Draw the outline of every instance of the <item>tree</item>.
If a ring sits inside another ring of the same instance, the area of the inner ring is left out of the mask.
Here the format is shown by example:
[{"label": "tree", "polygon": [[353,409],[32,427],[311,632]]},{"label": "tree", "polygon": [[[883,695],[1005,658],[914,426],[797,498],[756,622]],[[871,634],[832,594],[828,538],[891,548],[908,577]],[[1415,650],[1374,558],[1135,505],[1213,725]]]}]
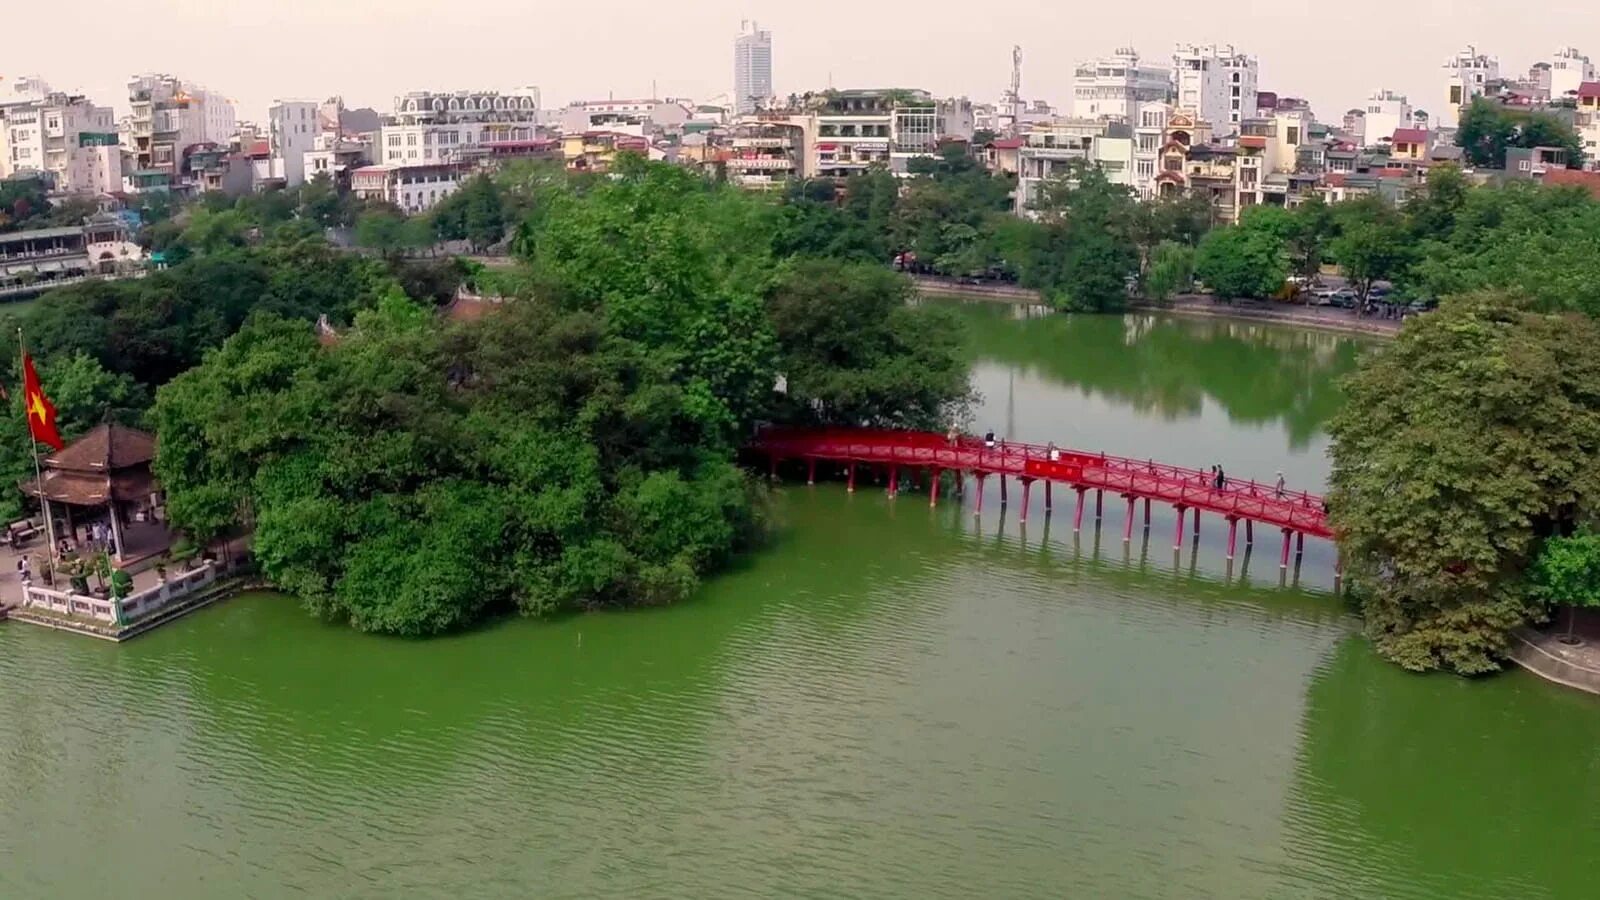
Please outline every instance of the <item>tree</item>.
[{"label": "tree", "polygon": [[1196,253],[1195,275],[1220,297],[1229,298],[1237,297],[1254,298],[1270,296],[1282,288],[1289,271],[1285,250],[1286,240],[1271,227],[1250,227],[1248,215],[1241,225],[1213,230],[1202,239]]},{"label": "tree", "polygon": [[1410,320],[1392,346],[1371,356],[1345,384],[1347,405],[1332,422],[1331,516],[1370,635],[1383,655],[1412,670],[1445,668],[1469,675],[1493,670],[1506,647],[1508,633],[1539,611],[1525,579],[1542,540],[1593,518],[1600,497],[1600,328],[1587,317],[1534,313],[1523,300],[1493,293],[1448,299],[1436,313]]},{"label": "tree", "polygon": [[396,256],[403,250],[417,245],[415,230],[408,227],[406,218],[396,210],[374,209],[361,214],[357,219],[355,227],[355,239],[358,246],[380,252],[383,256]]},{"label": "tree", "polygon": [[1403,272],[1411,257],[1411,246],[1404,223],[1386,204],[1376,200],[1349,204],[1339,211],[1342,234],[1330,243],[1328,250],[1346,276],[1356,285],[1363,307],[1367,302],[1374,281],[1396,278]]},{"label": "tree", "polygon": [[500,241],[505,236],[506,224],[499,188],[488,176],[480,175],[471,179],[435,206],[432,214],[435,234],[443,240],[467,240],[477,253]]},{"label": "tree", "polygon": [[799,264],[773,291],[766,302],[778,344],[778,368],[787,383],[787,402],[775,417],[785,421],[854,426],[903,427],[939,430],[964,417],[970,391],[959,326],[941,307],[909,307],[910,282],[879,265],[812,261]]},{"label": "tree", "polygon": [[1581,140],[1572,127],[1548,112],[1513,110],[1482,96],[1474,98],[1463,112],[1458,125],[1456,141],[1467,161],[1475,167],[1502,169],[1505,164],[1506,150],[1510,148],[1559,147],[1567,151],[1567,167],[1581,168],[1584,157]]},{"label": "tree", "polygon": [[1195,251],[1193,247],[1176,241],[1165,241],[1157,246],[1152,254],[1144,282],[1144,293],[1149,299],[1165,303],[1176,293],[1188,290],[1192,284],[1195,261]]},{"label": "tree", "polygon": [[1574,643],[1573,634],[1577,608],[1582,607],[1600,607],[1600,535],[1588,529],[1581,529],[1573,535],[1552,537],[1545,542],[1535,561],[1531,577],[1531,589],[1534,596],[1551,606],[1564,606],[1568,608],[1567,643]]}]

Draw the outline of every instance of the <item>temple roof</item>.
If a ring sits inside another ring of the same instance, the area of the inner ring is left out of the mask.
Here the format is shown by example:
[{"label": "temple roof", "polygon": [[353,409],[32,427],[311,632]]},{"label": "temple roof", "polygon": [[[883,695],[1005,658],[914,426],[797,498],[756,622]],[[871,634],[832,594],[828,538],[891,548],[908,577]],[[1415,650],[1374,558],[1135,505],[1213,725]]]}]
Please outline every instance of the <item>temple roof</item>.
[{"label": "temple roof", "polygon": [[48,469],[100,474],[138,467],[147,468],[155,453],[155,437],[149,433],[118,424],[112,423],[97,426],[61,450],[42,461]]}]

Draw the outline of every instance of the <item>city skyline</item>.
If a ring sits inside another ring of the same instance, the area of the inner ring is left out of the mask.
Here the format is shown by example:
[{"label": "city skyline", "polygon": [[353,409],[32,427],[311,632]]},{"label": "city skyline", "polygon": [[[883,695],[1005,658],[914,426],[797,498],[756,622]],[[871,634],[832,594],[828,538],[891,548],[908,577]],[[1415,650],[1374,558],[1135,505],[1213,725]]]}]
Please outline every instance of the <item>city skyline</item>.
[{"label": "city skyline", "polygon": [[[120,23],[119,44],[136,52],[63,54],[46,42],[21,42],[9,50],[1,76],[40,75],[60,90],[80,92],[125,114],[127,77],[141,71],[165,71],[210,87],[237,101],[240,118],[261,120],[274,99],[344,97],[349,105],[388,110],[393,98],[408,91],[541,86],[548,108],[583,99],[656,95],[702,99],[734,93],[728,52],[743,20],[752,18],[774,34],[774,89],[780,95],[828,87],[905,86],[986,103],[997,101],[1009,78],[1011,45],[1023,45],[1023,96],[1069,108],[1075,63],[1130,45],[1154,65],[1169,65],[1177,43],[1228,44],[1260,60],[1260,90],[1309,99],[1321,119],[1334,120],[1380,87],[1406,94],[1414,107],[1432,111],[1444,105],[1444,62],[1467,44],[1498,58],[1505,74],[1517,74],[1569,44],[1600,59],[1600,12],[1574,9],[1543,10],[1537,24],[1511,21],[1484,2],[1430,3],[1415,9],[1415,20],[1392,38],[1374,37],[1371,21],[1393,22],[1392,10],[1371,0],[1357,0],[1342,7],[1339,21],[1325,21],[1320,8],[1302,3],[1255,11],[1236,22],[1219,22],[1176,3],[1156,2],[1138,26],[1091,10],[1064,10],[1044,0],[1017,0],[1006,17],[976,29],[966,8],[936,0],[915,5],[854,10],[848,27],[815,19],[782,4],[708,0],[692,9],[670,9],[624,0],[606,18],[562,8],[533,11],[504,0],[479,0],[472,15],[439,22],[433,6],[416,0],[391,0],[381,7],[366,2],[285,0],[269,8],[228,0],[149,0],[145,15]],[[48,12],[33,7],[3,15],[21,33],[50,26]],[[84,0],[85,14],[96,19],[122,9],[105,0]],[[261,40],[262,33],[284,35],[284,40]]]}]

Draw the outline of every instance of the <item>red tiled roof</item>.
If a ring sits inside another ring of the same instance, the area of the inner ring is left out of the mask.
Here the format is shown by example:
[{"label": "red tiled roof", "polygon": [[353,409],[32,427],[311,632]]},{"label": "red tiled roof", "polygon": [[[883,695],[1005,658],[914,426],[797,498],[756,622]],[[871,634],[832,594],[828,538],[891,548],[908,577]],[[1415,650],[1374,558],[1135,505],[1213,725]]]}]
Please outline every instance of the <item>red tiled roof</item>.
[{"label": "red tiled roof", "polygon": [[1424,129],[1414,129],[1400,128],[1395,131],[1392,137],[1392,142],[1396,143],[1425,144],[1429,141],[1429,132]]},{"label": "red tiled roof", "polygon": [[1323,184],[1329,187],[1343,187],[1346,183],[1346,177],[1345,173],[1328,173],[1323,176]]},{"label": "red tiled roof", "polygon": [[1025,143],[1024,138],[1009,138],[992,141],[990,146],[998,150],[1009,150],[1020,149]]},{"label": "red tiled roof", "polygon": [[263,140],[253,142],[247,154],[253,157],[266,157],[270,156],[270,145],[269,141]]},{"label": "red tiled roof", "polygon": [[1247,148],[1258,149],[1264,149],[1266,146],[1266,138],[1261,136],[1241,136],[1238,140],[1239,146]]},{"label": "red tiled roof", "polygon": [[1583,82],[1578,89],[1578,98],[1600,98],[1600,81],[1592,81],[1590,82]]},{"label": "red tiled roof", "polygon": [[1545,185],[1560,186],[1574,186],[1581,187],[1589,191],[1596,199],[1600,199],[1600,172],[1594,172],[1566,169],[1550,169],[1545,171],[1542,181]]}]

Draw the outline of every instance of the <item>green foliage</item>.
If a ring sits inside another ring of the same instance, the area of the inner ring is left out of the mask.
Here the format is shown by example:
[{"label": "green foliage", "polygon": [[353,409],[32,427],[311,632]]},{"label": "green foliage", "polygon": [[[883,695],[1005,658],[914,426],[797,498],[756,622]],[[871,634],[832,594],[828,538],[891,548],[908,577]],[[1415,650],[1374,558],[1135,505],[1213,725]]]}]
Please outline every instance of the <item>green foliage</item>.
[{"label": "green foliage", "polygon": [[488,176],[478,176],[471,179],[435,206],[431,213],[435,235],[442,240],[468,241],[476,252],[480,252],[504,239],[507,225],[499,189]]},{"label": "green foliage", "polygon": [[780,349],[777,367],[787,381],[788,406],[778,419],[815,424],[941,429],[965,417],[965,403],[969,400],[966,363],[960,353],[960,327],[943,308],[907,306],[910,282],[880,266],[820,261],[801,264],[771,293],[767,305]]},{"label": "green foliage", "polygon": [[1195,275],[1221,297],[1259,298],[1271,296],[1283,287],[1290,269],[1286,251],[1292,223],[1283,216],[1281,210],[1250,210],[1238,226],[1212,231],[1201,241],[1196,253]]},{"label": "green foliage", "polygon": [[421,232],[398,211],[393,209],[377,208],[361,213],[356,219],[354,233],[356,244],[363,248],[377,251],[384,256],[395,256],[406,250],[425,245],[426,241],[420,239]]},{"label": "green foliage", "polygon": [[1581,529],[1573,535],[1550,537],[1543,545],[1535,561],[1530,577],[1532,594],[1551,606],[1584,607],[1600,607],[1600,534],[1588,529]]},{"label": "green foliage", "polygon": [[1572,128],[1554,115],[1540,111],[1526,111],[1509,108],[1483,97],[1476,97],[1461,114],[1455,141],[1462,149],[1467,162],[1477,168],[1504,168],[1506,149],[1548,146],[1566,148],[1568,156],[1567,165],[1572,168],[1580,168],[1584,158],[1581,139]]},{"label": "green foliage", "polygon": [[1097,166],[1077,163],[1067,175],[1043,184],[1035,208],[1043,222],[1044,233],[1029,240],[1035,256],[1022,265],[1030,272],[1028,280],[1036,283],[1058,306],[1078,311],[1116,311],[1126,305],[1128,280],[1138,273],[1141,262],[1137,243],[1138,217],[1134,200],[1127,188],[1111,183]]},{"label": "green foliage", "polygon": [[1144,283],[1145,297],[1160,302],[1165,302],[1178,292],[1186,291],[1191,287],[1194,276],[1195,249],[1189,245],[1173,241],[1164,241],[1154,249]]},{"label": "green foliage", "polygon": [[1387,205],[1375,199],[1365,199],[1344,205],[1335,212],[1340,225],[1340,235],[1328,244],[1328,254],[1334,259],[1365,301],[1375,280],[1399,278],[1411,259],[1414,248],[1402,217]]},{"label": "green foliage", "polygon": [[1504,296],[1479,294],[1450,299],[1435,313],[1409,321],[1392,347],[1370,355],[1347,383],[1348,406],[1332,421],[1332,516],[1371,635],[1383,654],[1411,670],[1442,668],[1469,674],[1493,670],[1509,631],[1539,611],[1525,581],[1541,540],[1593,517],[1600,491],[1600,331],[1587,317],[1540,314]]}]

